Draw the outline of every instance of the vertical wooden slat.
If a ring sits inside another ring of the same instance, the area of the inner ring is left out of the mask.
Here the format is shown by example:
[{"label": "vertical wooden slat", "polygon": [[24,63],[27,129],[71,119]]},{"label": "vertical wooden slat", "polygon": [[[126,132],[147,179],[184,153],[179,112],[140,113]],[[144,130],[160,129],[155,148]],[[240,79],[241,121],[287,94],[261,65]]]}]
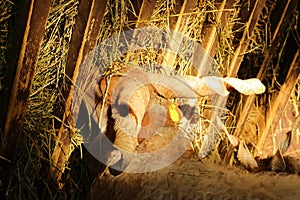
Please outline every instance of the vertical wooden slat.
[{"label": "vertical wooden slat", "polygon": [[[183,15],[190,12],[192,12],[196,5],[196,0],[185,0],[182,6],[178,18],[177,16],[177,21],[174,27],[173,31],[178,32],[184,34],[186,27],[187,29],[187,25],[186,23],[190,16],[188,15]],[[162,65],[171,67],[175,63],[176,55],[174,55],[174,53],[167,51],[164,56],[164,59]],[[180,44],[182,38],[175,38],[170,40],[171,42],[175,42],[175,44],[170,44],[170,46],[180,46],[177,44]]]},{"label": "vertical wooden slat", "polygon": [[89,1],[80,2],[78,13],[75,26],[72,35],[70,48],[68,52],[68,57],[66,65],[66,75],[71,78],[76,80],[77,75],[73,73],[78,69],[81,63],[84,58],[92,49],[96,44],[100,29],[101,23],[102,23],[106,7],[108,0],[105,0],[101,2],[89,0]]},{"label": "vertical wooden slat", "polygon": [[[297,4],[297,0],[283,0],[278,2],[276,6],[285,6],[284,9],[279,10],[284,12],[280,15],[279,22],[278,20],[277,24],[287,23],[284,21],[288,19],[285,17],[289,14],[286,12],[290,12],[292,7],[293,9]],[[272,34],[271,43],[277,38],[279,34],[282,34],[284,30],[282,26],[274,26],[274,29],[271,23],[271,30]],[[275,12],[274,15],[279,14]],[[275,23],[275,20],[274,21]]]},{"label": "vertical wooden slat", "polygon": [[182,6],[178,18],[177,16],[177,21],[174,28],[174,31],[179,32],[183,32],[187,27],[187,20],[188,20],[190,16],[188,15],[183,15],[193,11],[195,8],[196,4],[196,0],[185,0]]},{"label": "vertical wooden slat", "polygon": [[[145,27],[147,22],[148,22],[151,17],[154,10],[155,6],[157,2],[153,0],[137,0],[132,2],[131,2],[133,11],[129,10],[128,10],[127,14],[129,23],[128,25],[128,29],[132,29]],[[127,30],[125,27],[124,30]]]},{"label": "vertical wooden slat", "polygon": [[175,15],[177,16],[170,16],[169,18],[169,26],[171,30],[174,30],[176,26],[178,19],[178,15],[180,12],[183,5],[183,1],[179,0],[176,0],[175,2],[174,9],[174,13],[169,12],[170,15],[176,14]]},{"label": "vertical wooden slat", "polygon": [[[22,47],[25,29],[26,27],[28,16],[28,12],[30,4],[23,0],[21,1],[20,1],[18,5],[23,11],[21,12],[16,12],[16,16],[13,20],[15,24],[14,24],[16,28],[9,34],[13,34],[12,35],[6,51],[7,63],[7,68],[5,80],[0,100],[1,109],[0,118],[0,128],[2,131],[2,135],[5,128],[5,124],[7,115],[7,110],[14,81],[15,76],[16,74],[18,59],[8,59],[11,58],[18,58],[19,56],[21,47]],[[4,139],[4,136],[2,136],[1,139]]]},{"label": "vertical wooden slat", "polygon": [[156,4],[156,1],[152,0],[143,0],[139,13],[138,19],[135,26],[136,28],[140,28],[145,26],[145,21],[149,20],[152,14]]},{"label": "vertical wooden slat", "polygon": [[49,0],[44,3],[38,0],[36,1],[31,1],[29,9],[27,22],[22,44],[18,60],[14,82],[12,88],[7,114],[5,127],[4,132],[4,138],[8,136],[11,126],[15,121],[16,119],[20,122],[15,122],[23,127],[22,126],[24,118],[24,114],[26,113],[29,96],[36,65],[42,41],[44,36],[47,16],[48,17],[51,0]]},{"label": "vertical wooden slat", "polygon": [[[236,128],[233,134],[234,135],[238,137],[239,137],[244,129],[244,126],[246,122],[248,115],[249,114],[252,107],[255,99],[255,95],[253,95],[245,97],[245,100],[242,106],[238,120],[236,124]],[[274,43],[269,50],[265,52],[266,57],[265,58],[262,65],[261,64],[260,70],[257,76],[257,78],[261,80],[264,78],[267,68],[267,66],[269,66],[275,54],[276,47]],[[224,159],[224,163],[229,163],[233,154],[234,148],[235,147],[231,146],[229,147]]]},{"label": "vertical wooden slat", "polygon": [[95,47],[100,30],[108,0],[101,1],[93,0],[86,1],[80,1],[78,12],[78,14],[72,35],[71,43],[68,56],[66,69],[66,73],[70,78],[72,82],[68,82],[68,86],[63,93],[64,93],[66,101],[65,101],[63,117],[62,123],[57,136],[57,144],[52,155],[52,164],[49,175],[57,182],[61,181],[61,176],[64,171],[66,163],[71,153],[69,149],[71,143],[72,131],[67,127],[73,124],[71,114],[71,106],[73,91],[73,87],[72,83],[75,83],[78,75],[79,68],[81,64],[90,51]]},{"label": "vertical wooden slat", "polygon": [[[14,64],[9,67],[7,78],[14,78],[14,81],[8,80],[6,82],[6,87],[11,89],[10,94],[10,98],[7,111],[3,136],[2,135],[4,144],[1,149],[0,155],[5,158],[13,162],[9,163],[2,159],[0,159],[0,163],[1,169],[0,174],[2,183],[7,181],[6,179],[9,175],[11,167],[14,163],[15,152],[18,145],[18,141],[22,132],[25,115],[27,108],[33,79],[41,45],[45,33],[46,23],[51,3],[51,0],[34,0],[30,1],[21,1],[20,5],[24,5],[24,7],[20,7],[19,11],[21,14],[16,25],[16,29],[25,30],[18,33],[23,35],[22,42],[17,41],[15,42],[20,44],[20,51],[16,50],[11,52],[11,56],[15,56],[17,62],[10,62],[7,64]],[[9,59],[14,59],[14,57],[10,57]],[[10,87],[9,83],[13,83]],[[13,48],[19,48],[18,47],[11,47]],[[26,16],[22,15],[26,13]],[[23,20],[22,17],[26,17]],[[21,10],[25,8],[25,10]]]},{"label": "vertical wooden slat", "polygon": [[[156,1],[152,0],[139,0],[143,2],[140,3],[140,7],[136,6],[137,7],[138,15],[137,19],[132,19],[137,21],[135,23],[133,27],[134,28],[144,28],[142,27],[146,26],[146,22],[150,19],[154,10],[156,3]],[[133,52],[127,52],[126,58],[126,62],[132,62],[136,57]],[[132,37],[134,38],[136,34],[136,31],[133,31]]]}]

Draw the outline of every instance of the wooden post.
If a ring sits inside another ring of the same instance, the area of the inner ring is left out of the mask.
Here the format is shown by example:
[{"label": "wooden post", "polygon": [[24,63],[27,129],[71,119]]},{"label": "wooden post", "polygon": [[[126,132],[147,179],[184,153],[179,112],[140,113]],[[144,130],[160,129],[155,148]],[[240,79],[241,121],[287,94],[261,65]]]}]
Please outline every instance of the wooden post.
[{"label": "wooden post", "polygon": [[11,47],[12,49],[9,55],[9,68],[5,84],[7,97],[10,97],[9,103],[2,100],[1,105],[2,109],[5,109],[7,103],[8,103],[8,107],[5,120],[4,131],[2,136],[3,140],[3,145],[0,151],[0,156],[12,162],[8,162],[0,157],[0,163],[1,169],[0,173],[2,184],[6,185],[7,182],[10,175],[10,171],[14,164],[14,158],[20,136],[23,130],[23,125],[27,108],[33,79],[41,45],[45,32],[46,22],[51,4],[51,0],[33,0],[29,1],[21,1],[20,4],[24,7],[20,7],[19,14],[19,18],[17,18],[16,31],[17,34],[16,39],[20,39],[22,41],[13,41],[17,45]]},{"label": "wooden post", "polygon": [[53,178],[55,182],[59,183],[61,179],[61,176],[64,171],[66,163],[68,160],[71,153],[69,148],[71,143],[72,134],[72,130],[68,127],[73,125],[71,114],[71,106],[73,91],[74,88],[72,84],[76,82],[80,65],[91,50],[95,47],[100,30],[108,0],[101,1],[95,0],[88,0],[86,1],[80,1],[78,12],[78,14],[72,35],[71,43],[68,56],[66,70],[66,74],[72,80],[68,82],[67,87],[63,92],[65,96],[64,98],[66,99],[64,107],[64,112],[62,115],[62,123],[59,130],[56,140],[57,140],[57,144],[52,155],[52,162],[49,175]]}]

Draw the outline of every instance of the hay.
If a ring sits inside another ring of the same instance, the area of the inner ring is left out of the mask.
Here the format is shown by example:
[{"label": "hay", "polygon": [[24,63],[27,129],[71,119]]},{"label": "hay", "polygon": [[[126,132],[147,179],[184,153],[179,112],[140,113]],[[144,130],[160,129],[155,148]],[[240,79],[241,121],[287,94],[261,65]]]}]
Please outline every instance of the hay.
[{"label": "hay", "polygon": [[5,76],[6,68],[7,68],[6,61],[5,52],[8,45],[9,38],[9,29],[11,25],[10,23],[11,18],[14,16],[15,12],[15,7],[14,3],[8,0],[4,0],[0,2],[0,93],[3,88],[3,80]]},{"label": "hay", "polygon": [[[54,123],[61,120],[55,116],[56,102],[64,100],[60,90],[65,85],[65,80],[69,79],[65,74],[65,68],[72,31],[77,13],[79,0],[55,0],[52,5],[47,23],[46,32],[42,46],[34,79],[24,126],[24,133],[20,147],[17,165],[14,171],[14,176],[9,187],[9,199],[80,199],[82,191],[87,192],[91,181],[87,169],[87,155],[82,153],[80,148],[81,138],[74,135],[72,148],[73,154],[67,164],[67,168],[64,175],[64,186],[59,190],[55,190],[47,179],[52,154],[56,141],[57,128]],[[215,66],[221,76],[225,76],[236,46],[235,36],[244,30],[246,25],[241,25],[240,29],[235,29],[235,24],[239,23],[240,1],[236,1],[233,8],[226,10],[226,22],[225,27],[214,21],[216,15],[219,11],[217,3],[213,0],[198,1],[196,7],[192,12],[183,14],[188,17],[185,28],[181,32],[199,43],[208,38],[203,38],[203,30],[209,23],[217,27],[218,37],[218,47],[214,58]],[[136,20],[128,19],[128,12],[137,18],[138,14],[133,5],[133,1],[127,0],[114,1],[110,0],[108,4],[100,32],[98,43],[102,42],[113,35],[129,29],[135,24]],[[148,49],[134,52],[130,52],[135,58],[126,55],[113,62],[107,69],[106,75],[122,70],[125,66],[152,66],[161,64],[164,53],[156,49]],[[252,38],[245,58],[251,60],[256,56],[262,53],[269,43],[269,37],[266,33],[268,26],[268,18],[274,6],[269,0],[266,8]],[[179,16],[176,10],[176,0],[158,0],[151,18],[145,22],[146,26],[168,29],[173,19]],[[8,0],[3,0],[0,5],[0,92],[2,88],[2,80],[4,76],[6,62],[4,55],[7,45],[7,35],[9,24],[9,20],[14,11],[14,4]],[[192,147],[195,152],[199,152],[205,134],[210,123],[209,116],[212,106],[207,104],[211,101],[205,97],[198,101],[201,115],[198,126],[194,128],[195,134],[191,136],[193,138]],[[236,114],[242,104],[242,99],[237,98],[233,94],[228,101],[224,119],[230,134],[235,128]],[[184,58],[177,55],[174,63],[170,68],[179,74],[187,74],[190,67]],[[227,150],[229,143],[224,133],[220,133],[223,141],[218,143],[218,152],[221,156]],[[276,81],[277,71],[270,68],[268,82],[272,89],[276,90]],[[295,104],[299,99],[299,92],[296,89],[291,101]],[[253,111],[253,120],[260,113],[258,105]],[[246,142],[255,143],[255,139]],[[150,67],[148,71],[156,71]],[[257,60],[257,65],[262,64]],[[299,83],[296,88],[299,88]]]}]

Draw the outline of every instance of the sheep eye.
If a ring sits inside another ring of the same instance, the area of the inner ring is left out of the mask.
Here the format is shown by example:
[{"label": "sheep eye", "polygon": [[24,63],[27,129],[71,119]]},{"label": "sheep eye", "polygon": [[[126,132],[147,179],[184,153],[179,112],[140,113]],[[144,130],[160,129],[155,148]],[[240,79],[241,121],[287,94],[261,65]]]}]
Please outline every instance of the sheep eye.
[{"label": "sheep eye", "polygon": [[127,105],[122,104],[120,105],[115,105],[115,106],[119,113],[121,117],[126,117],[129,113],[129,109]]},{"label": "sheep eye", "polygon": [[190,120],[193,114],[194,108],[195,107],[193,107],[188,104],[182,104],[184,105],[179,105],[179,107],[181,110],[185,118],[186,117],[189,121],[189,118]]}]

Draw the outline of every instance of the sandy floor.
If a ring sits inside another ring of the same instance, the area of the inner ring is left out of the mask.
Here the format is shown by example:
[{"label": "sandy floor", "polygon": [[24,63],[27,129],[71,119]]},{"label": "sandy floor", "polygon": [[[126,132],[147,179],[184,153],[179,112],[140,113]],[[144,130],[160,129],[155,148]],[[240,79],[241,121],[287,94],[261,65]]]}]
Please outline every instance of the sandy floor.
[{"label": "sandy floor", "polygon": [[171,165],[161,170],[155,172],[139,174],[132,174],[123,173],[115,178],[108,173],[96,180],[93,185],[92,191],[94,199],[252,199],[300,199],[300,176],[284,173],[266,172],[254,173],[250,173],[238,167],[223,166],[209,159],[203,160],[202,163],[190,152],[186,152],[182,157]]}]

